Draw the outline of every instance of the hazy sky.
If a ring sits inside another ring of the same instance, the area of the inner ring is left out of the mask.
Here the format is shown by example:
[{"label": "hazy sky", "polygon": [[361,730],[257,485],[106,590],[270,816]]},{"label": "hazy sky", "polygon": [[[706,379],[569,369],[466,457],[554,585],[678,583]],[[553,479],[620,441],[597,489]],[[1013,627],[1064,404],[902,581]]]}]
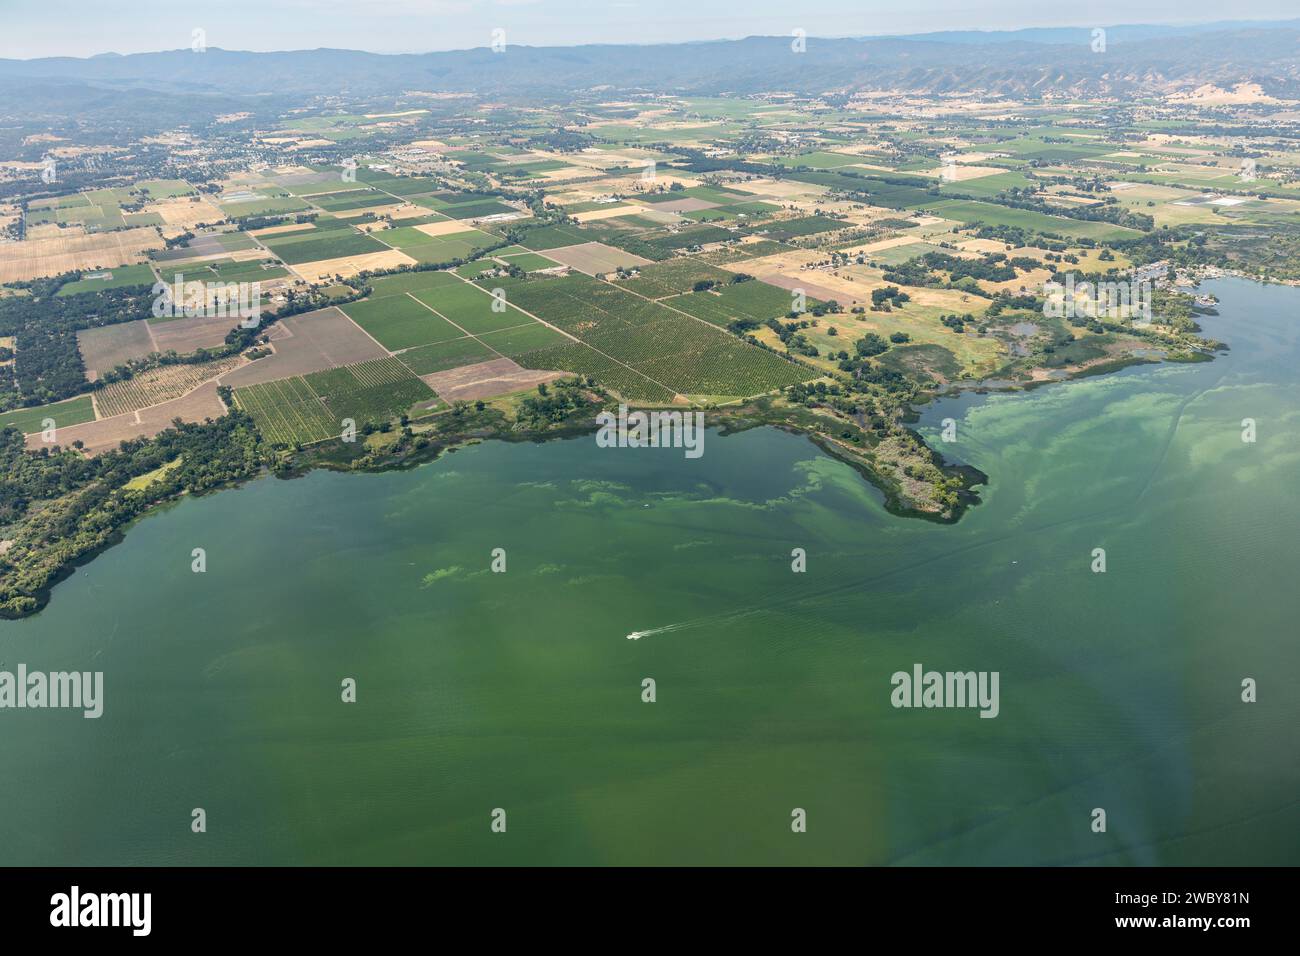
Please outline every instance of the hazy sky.
[{"label": "hazy sky", "polygon": [[1083,4],[1029,0],[701,0],[0,0],[0,57],[85,56],[108,51],[126,53],[190,47],[192,30],[203,28],[209,46],[258,51],[331,47],[387,52],[419,52],[487,46],[494,28],[505,29],[507,43],[546,46],[598,43],[647,43],[789,34],[799,26],[811,36],[858,36],[963,29],[991,30],[1043,26],[1205,22],[1226,19],[1280,19],[1300,16],[1295,0],[1242,0],[1228,5],[1219,0],[1097,0]]}]

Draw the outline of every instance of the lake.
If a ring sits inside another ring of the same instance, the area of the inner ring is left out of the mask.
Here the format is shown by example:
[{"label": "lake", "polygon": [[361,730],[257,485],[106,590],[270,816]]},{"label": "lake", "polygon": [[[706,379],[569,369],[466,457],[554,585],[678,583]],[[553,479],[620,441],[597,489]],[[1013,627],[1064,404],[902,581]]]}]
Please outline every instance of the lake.
[{"label": "lake", "polygon": [[[410,471],[265,480],[167,507],[55,588],[49,607],[32,619],[0,623],[0,669],[103,671],[104,716],[88,721],[78,711],[0,710],[0,863],[30,865],[183,864],[1295,864],[1300,857],[1300,651],[1295,564],[1300,505],[1300,290],[1227,279],[1208,286],[1223,302],[1205,333],[1233,346],[1213,363],[1150,365],[1015,394],[961,395],[925,409],[919,428],[946,453],[989,474],[982,502],[952,527],[888,515],[875,489],[803,438],[770,429],[706,438],[698,460],[673,449],[598,449],[593,436],[535,445],[479,444]],[[998,672],[1001,702],[995,720],[968,708],[894,708],[890,675],[917,665],[940,671]],[[957,420],[957,441],[938,443],[946,417]],[[1242,702],[1242,679],[1258,681],[1258,702]],[[191,833],[191,810],[206,811],[207,832]],[[806,811],[807,832],[791,832],[793,809]],[[1106,810],[1106,833],[1092,832],[1093,809]],[[356,680],[356,703],[341,701],[344,679]],[[193,549],[205,549],[206,572],[191,571]],[[806,572],[792,572],[792,550],[806,552]],[[506,833],[490,828],[495,808],[506,811]],[[1095,548],[1105,549],[1106,573],[1093,573]],[[1242,442],[1245,418],[1255,420],[1256,441]],[[494,549],[504,549],[505,573],[492,571]],[[644,679],[654,679],[655,702],[642,702]]]}]

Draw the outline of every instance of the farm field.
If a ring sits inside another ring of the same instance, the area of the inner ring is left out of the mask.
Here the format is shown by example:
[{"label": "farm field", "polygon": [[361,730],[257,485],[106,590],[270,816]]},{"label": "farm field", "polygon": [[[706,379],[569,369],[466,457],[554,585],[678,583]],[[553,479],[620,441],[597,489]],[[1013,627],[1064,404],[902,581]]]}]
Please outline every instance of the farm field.
[{"label": "farm field", "polygon": [[320,238],[290,240],[273,238],[265,240],[265,244],[281,259],[289,265],[301,264],[384,251],[388,247],[370,236],[353,231],[337,229]]},{"label": "farm field", "polygon": [[991,225],[1004,225],[1071,237],[1099,240],[1110,240],[1136,237],[1141,234],[1134,230],[1104,222],[1097,222],[1050,216],[1033,210],[1015,209],[984,202],[962,200],[945,200],[926,204],[926,211],[944,218],[967,222],[981,222]]},{"label": "farm field", "polygon": [[426,410],[436,406],[436,394],[398,359],[392,357],[368,361],[310,374],[304,377],[307,383],[338,419],[351,418],[359,425],[367,422],[382,423],[412,411],[418,405]]},{"label": "farm field", "polygon": [[[574,335],[607,357],[665,388],[684,395],[749,396],[813,378],[816,374],[693,318],[620,289],[616,285],[578,277],[559,279],[516,281],[507,286],[508,297],[526,311]],[[590,375],[585,369],[570,369]]]},{"label": "farm field", "polygon": [[408,293],[364,300],[347,304],[341,307],[348,316],[391,352],[461,337],[465,333],[432,311]]},{"label": "farm field", "polygon": [[625,400],[661,405],[672,404],[675,394],[673,389],[667,387],[579,342],[568,342],[563,344],[520,354],[515,360],[522,366],[529,369],[561,371],[589,377],[622,396]]},{"label": "farm field", "polygon": [[618,281],[621,287],[645,297],[655,299],[692,290],[696,284],[703,282],[725,284],[733,278],[734,274],[691,258],[680,258],[643,266],[635,277]]},{"label": "farm field", "polygon": [[229,358],[196,364],[167,365],[145,371],[125,380],[106,385],[94,396],[100,417],[113,417],[183,397],[202,384],[244,364],[247,360],[240,355]]},{"label": "farm field", "polygon": [[495,357],[495,353],[475,337],[467,336],[431,345],[412,348],[401,353],[398,358],[417,375],[423,376],[489,360]]},{"label": "farm field", "polygon": [[154,344],[149,325],[144,319],[81,330],[77,334],[79,349],[89,377],[93,382],[95,375],[100,375],[132,359],[141,358],[154,351]]},{"label": "farm field", "polygon": [[44,238],[31,238],[5,246],[0,259],[0,283],[30,280],[70,272],[91,272],[142,263],[148,250],[160,247],[164,244],[152,228],[138,227],[111,232],[88,234],[73,230]]},{"label": "farm field", "polygon": [[[684,294],[661,300],[664,305],[724,327],[737,318],[760,322],[775,318],[784,318],[792,309],[794,304],[792,295],[789,291],[758,280],[751,280],[724,286],[716,290]],[[819,304],[817,299],[806,298],[805,308],[810,309]]]},{"label": "farm field", "polygon": [[620,266],[624,268],[649,264],[652,260],[597,242],[587,242],[582,244],[546,249],[547,256],[555,261],[591,276],[616,271]]},{"label": "farm field", "polygon": [[235,388],[304,374],[368,360],[386,357],[387,351],[336,307],[283,318],[276,324],[283,330],[273,338],[274,354],[228,373],[222,377],[222,382]]},{"label": "farm field", "polygon": [[455,284],[445,284],[438,287],[413,293],[414,297],[429,308],[433,309],[464,331],[474,335],[495,331],[533,322],[531,318],[508,303],[508,297],[501,311],[494,311],[493,307],[497,302],[487,289],[471,283],[457,280]]},{"label": "farm field", "polygon": [[447,233],[431,234],[413,226],[386,230],[373,234],[377,240],[400,250],[420,263],[436,265],[466,258],[476,252],[490,247],[501,240],[481,230],[465,230]]},{"label": "farm field", "polygon": [[311,443],[338,436],[344,429],[346,420],[351,419],[359,430],[366,423],[380,424],[403,415],[419,406],[426,411],[438,405],[434,391],[396,358],[384,358],[234,389],[235,404],[250,415],[270,441],[280,444]]},{"label": "farm field", "polygon": [[479,336],[481,342],[504,356],[513,357],[528,352],[571,341],[560,333],[540,323],[531,320],[525,325],[490,333]]},{"label": "farm field", "polygon": [[152,285],[156,280],[152,268],[146,264],[137,264],[105,271],[102,277],[95,277],[94,273],[86,274],[76,281],[68,283],[60,288],[57,295],[66,296],[115,288],[143,285]]},{"label": "farm field", "polygon": [[275,444],[307,444],[338,436],[342,432],[343,426],[301,377],[296,377],[238,388],[232,393],[235,406],[251,416],[266,439]]},{"label": "farm field", "polygon": [[14,409],[0,414],[0,427],[14,427],[27,434],[43,432],[45,419],[53,419],[56,429],[95,420],[95,413],[90,396],[80,396],[69,400],[43,406]]}]

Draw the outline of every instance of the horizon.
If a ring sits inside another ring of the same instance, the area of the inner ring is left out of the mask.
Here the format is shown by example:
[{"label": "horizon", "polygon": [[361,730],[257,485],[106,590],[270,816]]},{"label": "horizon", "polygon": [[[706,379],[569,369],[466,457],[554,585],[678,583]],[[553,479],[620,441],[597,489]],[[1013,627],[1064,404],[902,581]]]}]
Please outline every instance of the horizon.
[{"label": "horizon", "polygon": [[[811,38],[823,40],[913,38],[953,33],[1003,34],[1034,30],[1113,28],[1187,28],[1248,22],[1273,23],[1296,20],[1295,7],[1277,0],[1251,0],[1227,19],[1219,5],[1200,0],[1187,3],[1122,3],[1111,0],[1097,5],[1086,22],[1073,13],[1055,17],[1027,0],[1003,0],[995,11],[966,9],[950,0],[923,0],[910,11],[882,10],[879,0],[856,5],[846,0],[834,0],[797,16],[782,14],[775,0],[759,0],[744,18],[711,15],[712,5],[665,0],[656,9],[685,14],[644,20],[642,4],[634,0],[602,6],[600,22],[590,18],[585,0],[378,0],[359,10],[341,0],[285,0],[268,3],[237,0],[215,5],[203,0],[179,3],[150,0],[134,3],[128,12],[150,11],[147,29],[122,30],[124,5],[118,0],[82,12],[79,0],[18,0],[6,17],[11,28],[0,42],[0,59],[23,61],[57,58],[87,59],[189,50],[194,30],[203,30],[208,49],[252,53],[279,53],[335,50],[383,55],[421,55],[487,48],[494,29],[504,30],[507,45],[532,48],[573,48],[591,46],[654,46],[785,37],[798,27]],[[71,15],[84,25],[73,42],[56,44],[47,38],[49,21]],[[426,24],[447,42],[399,46],[389,38],[420,33]],[[81,37],[100,37],[95,47]]]}]

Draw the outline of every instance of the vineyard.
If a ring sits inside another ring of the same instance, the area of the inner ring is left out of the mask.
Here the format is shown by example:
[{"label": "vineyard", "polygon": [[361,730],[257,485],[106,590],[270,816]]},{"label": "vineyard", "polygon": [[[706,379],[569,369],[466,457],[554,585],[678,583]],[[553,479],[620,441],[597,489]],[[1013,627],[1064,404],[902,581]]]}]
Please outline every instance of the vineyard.
[{"label": "vineyard", "polygon": [[[606,376],[620,364],[632,367],[616,373],[623,386],[586,368],[566,370],[587,373],[631,398],[654,393],[662,386],[680,394],[747,397],[813,378],[818,374],[677,311],[633,295],[612,284],[582,277],[516,282],[507,285],[507,295],[522,308],[567,331],[615,361],[602,363]],[[769,286],[737,295],[747,311],[760,308],[758,300],[785,294]],[[538,369],[541,357],[531,352],[518,361]],[[562,354],[588,364],[595,360],[570,349]],[[640,382],[640,376],[629,376],[628,372],[642,372],[654,382]],[[729,288],[741,289],[759,283],[747,282]],[[691,293],[690,298],[707,294]]]},{"label": "vineyard", "polygon": [[129,379],[107,385],[97,394],[96,403],[101,418],[124,414],[184,396],[200,385],[243,364],[245,360],[240,355],[204,363],[161,366],[138,374]]},{"label": "vineyard", "polygon": [[379,424],[396,419],[412,410],[416,404],[432,409],[438,402],[435,393],[395,357],[363,362],[302,376],[235,389],[234,404],[253,418],[266,439],[275,444],[305,444],[339,436],[346,420],[351,419],[358,429],[368,423]]},{"label": "vineyard", "polygon": [[304,377],[311,389],[320,396],[337,418],[351,418],[359,426],[368,422],[379,424],[407,414],[417,403],[434,403],[436,394],[397,358],[383,358],[310,374]]},{"label": "vineyard", "polygon": [[301,377],[296,377],[237,389],[234,393],[234,404],[252,417],[265,438],[274,444],[304,444],[323,440],[341,434],[341,425]]},{"label": "vineyard", "polygon": [[571,342],[517,355],[514,359],[525,368],[568,372],[593,378],[602,385],[614,390],[627,400],[655,404],[670,404],[674,397],[673,391],[652,381],[634,370],[613,361],[583,344]]}]

